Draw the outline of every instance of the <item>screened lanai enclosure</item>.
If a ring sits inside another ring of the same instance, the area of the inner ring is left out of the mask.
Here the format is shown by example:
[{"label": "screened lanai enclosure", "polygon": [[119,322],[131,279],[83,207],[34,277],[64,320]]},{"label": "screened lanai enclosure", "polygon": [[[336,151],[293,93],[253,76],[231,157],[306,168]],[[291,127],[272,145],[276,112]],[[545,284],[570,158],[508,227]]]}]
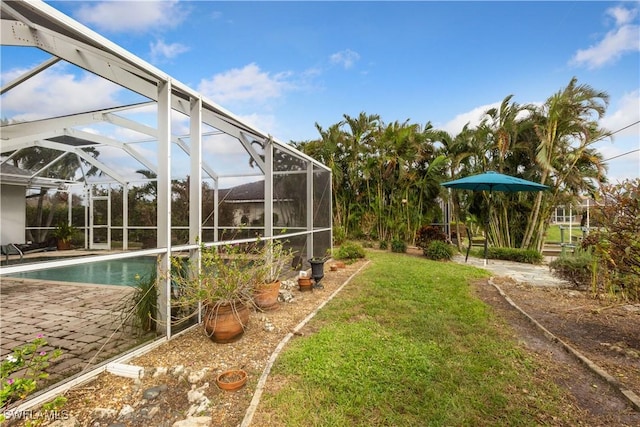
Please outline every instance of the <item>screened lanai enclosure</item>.
[{"label": "screened lanai enclosure", "polygon": [[[52,347],[60,347],[65,353],[61,378],[84,371],[148,341],[169,338],[178,331],[172,319],[171,282],[166,273],[173,255],[194,256],[204,246],[280,238],[301,260],[324,255],[331,246],[331,174],[328,168],[249,124],[202,95],[48,5],[32,1],[5,1],[1,2],[2,107],[1,146],[1,229],[2,357],[37,334],[44,334]],[[123,321],[123,302],[148,277],[158,278],[158,321],[153,331],[141,331]],[[110,96],[100,99],[64,91],[79,82],[93,88],[108,88]],[[70,84],[51,84],[53,75],[65,77]],[[58,247],[64,241],[70,241],[70,248]]]}]

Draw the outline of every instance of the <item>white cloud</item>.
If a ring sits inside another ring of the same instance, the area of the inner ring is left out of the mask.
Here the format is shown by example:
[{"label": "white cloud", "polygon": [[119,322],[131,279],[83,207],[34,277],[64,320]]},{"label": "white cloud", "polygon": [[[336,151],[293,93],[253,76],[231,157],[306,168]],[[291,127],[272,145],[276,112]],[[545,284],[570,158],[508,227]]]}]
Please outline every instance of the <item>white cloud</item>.
[{"label": "white cloud", "polygon": [[621,6],[618,6],[607,9],[606,14],[609,15],[615,19],[617,25],[624,25],[630,23],[634,19],[638,12],[638,9],[627,9]]},{"label": "white cloud", "polygon": [[468,123],[471,128],[476,127],[481,121],[487,110],[494,108],[499,108],[501,102],[495,102],[495,103],[483,105],[475,108],[467,112],[459,114],[451,120],[438,128],[445,131],[454,136],[458,134],[463,129],[464,125]]},{"label": "white cloud", "polygon": [[[87,73],[76,75],[64,71],[64,66],[54,66],[29,79],[4,95],[2,103],[3,115],[18,121],[29,121],[110,107],[118,104],[117,97],[122,88],[100,77]],[[21,74],[21,70],[14,70],[6,76],[13,74],[17,75]]]},{"label": "white cloud", "polygon": [[[436,125],[436,128],[444,130],[453,136],[457,135],[467,123],[471,129],[477,127],[485,116],[485,113],[489,110],[494,108],[499,109],[502,101],[493,103],[479,106],[467,112],[459,114],[443,125]],[[519,112],[515,119],[519,120],[524,120],[530,115],[530,111],[524,110]],[[531,105],[537,107],[539,107],[543,104],[540,102],[530,102],[525,105]]]},{"label": "white cloud", "polygon": [[625,53],[640,51],[640,26],[631,23],[637,14],[637,9],[626,9],[622,7],[615,7],[607,10],[607,14],[611,15],[615,20],[616,27],[607,33],[602,40],[586,49],[579,49],[569,63],[573,65],[586,65],[589,69],[598,68],[615,61]]},{"label": "white cloud", "polygon": [[617,103],[614,111],[603,118],[600,122],[601,126],[612,132],[616,132],[611,138],[607,138],[596,143],[595,146],[602,155],[609,167],[608,176],[610,183],[640,177],[640,131],[640,124],[636,122],[640,121],[640,88],[623,95]]},{"label": "white cloud", "polygon": [[624,94],[616,106],[616,110],[608,114],[600,121],[600,125],[613,132],[626,128],[615,134],[619,137],[634,135],[638,137],[638,125],[629,127],[628,126],[640,120],[640,88],[625,94]]},{"label": "white cloud", "polygon": [[277,122],[276,117],[272,114],[266,114],[252,113],[254,114],[242,115],[237,116],[246,123],[251,125],[257,129],[265,133],[272,135],[278,135],[277,128]]},{"label": "white cloud", "polygon": [[272,74],[261,70],[256,64],[252,63],[240,69],[236,68],[216,75],[209,79],[202,79],[197,90],[217,103],[222,105],[235,102],[248,103],[262,103],[282,97],[285,91],[294,88],[293,84],[288,80],[291,74],[287,72]]},{"label": "white cloud", "polygon": [[151,54],[151,58],[153,62],[161,61],[165,59],[172,59],[180,54],[188,51],[189,47],[186,46],[179,43],[175,43],[167,44],[161,39],[153,43],[150,44]]},{"label": "white cloud", "polygon": [[96,27],[100,30],[111,32],[144,32],[151,29],[174,28],[183,22],[189,12],[176,0],[166,0],[162,1],[112,1],[94,2],[82,5],[74,14],[77,19],[87,25]]},{"label": "white cloud", "polygon": [[346,69],[352,68],[355,63],[360,59],[360,55],[356,52],[348,49],[335,53],[330,56],[330,62],[333,64],[337,64],[342,65]]}]

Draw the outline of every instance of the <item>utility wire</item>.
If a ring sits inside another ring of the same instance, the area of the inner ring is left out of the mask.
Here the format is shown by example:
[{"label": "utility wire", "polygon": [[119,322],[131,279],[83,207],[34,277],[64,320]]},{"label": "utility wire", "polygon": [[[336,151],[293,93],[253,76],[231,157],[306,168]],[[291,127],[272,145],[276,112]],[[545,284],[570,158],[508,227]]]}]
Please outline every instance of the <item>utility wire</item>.
[{"label": "utility wire", "polygon": [[604,135],[601,137],[593,141],[593,142],[597,142],[613,135],[629,128],[640,123],[640,120],[625,126],[615,131],[609,132]]},{"label": "utility wire", "polygon": [[610,136],[629,128],[639,123],[640,123],[640,120],[637,121],[621,128],[615,131],[609,133],[607,136]]},{"label": "utility wire", "polygon": [[[615,131],[611,132],[608,133],[600,138],[596,140],[592,142],[596,142],[604,139],[629,128],[640,123],[639,119],[638,121],[634,122]],[[621,157],[640,151],[640,149],[636,149],[604,160],[601,162],[605,162]]]},{"label": "utility wire", "polygon": [[605,162],[630,154],[640,151],[640,149],[636,149],[619,155],[617,155],[608,159],[603,160],[603,162]]},{"label": "utility wire", "polygon": [[[610,132],[592,142],[597,142],[614,135],[617,133],[636,125],[640,122],[640,120],[636,120],[636,121],[621,128],[612,132]],[[609,157],[608,159],[604,159],[603,162],[607,162],[610,160],[616,159],[619,157],[621,157],[640,151],[640,148],[639,148],[635,150],[627,151],[626,153],[618,154],[617,156]]]}]

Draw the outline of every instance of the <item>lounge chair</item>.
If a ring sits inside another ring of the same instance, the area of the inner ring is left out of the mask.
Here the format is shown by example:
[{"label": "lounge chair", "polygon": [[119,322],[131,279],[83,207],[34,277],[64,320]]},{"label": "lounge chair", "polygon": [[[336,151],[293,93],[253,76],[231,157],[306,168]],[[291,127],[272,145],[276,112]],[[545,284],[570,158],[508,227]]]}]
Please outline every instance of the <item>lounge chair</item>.
[{"label": "lounge chair", "polygon": [[24,255],[32,253],[44,252],[57,250],[56,242],[56,238],[51,238],[44,242],[37,243],[23,244],[18,244],[12,243],[5,245],[1,245],[1,252],[6,258],[7,263],[9,259],[9,255],[19,255],[21,261]]}]

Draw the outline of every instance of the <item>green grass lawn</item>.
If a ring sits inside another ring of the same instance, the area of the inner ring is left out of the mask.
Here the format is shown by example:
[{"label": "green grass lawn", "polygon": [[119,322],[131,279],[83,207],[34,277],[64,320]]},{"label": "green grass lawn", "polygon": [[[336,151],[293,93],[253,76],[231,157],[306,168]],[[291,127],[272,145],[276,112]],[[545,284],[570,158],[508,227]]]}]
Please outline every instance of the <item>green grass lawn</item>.
[{"label": "green grass lawn", "polygon": [[[545,238],[545,242],[552,243],[561,243],[561,231],[559,225],[550,225]],[[571,234],[573,237],[575,243],[579,238],[583,236],[582,230],[579,224],[574,224],[571,231]],[[564,242],[569,244],[569,231],[568,226],[563,226],[565,227],[564,234]]]},{"label": "green grass lawn", "polygon": [[488,306],[472,295],[470,281],[486,277],[484,270],[453,263],[440,263],[401,254],[375,252],[367,255],[374,261],[312,320],[309,327],[314,333],[300,337],[289,344],[274,366],[272,374],[279,381],[277,394],[264,394],[263,401],[275,424],[290,426],[481,426],[530,426],[544,424],[574,424],[563,396],[553,383],[541,379],[538,363],[526,350],[512,339],[507,326],[498,320]]}]

